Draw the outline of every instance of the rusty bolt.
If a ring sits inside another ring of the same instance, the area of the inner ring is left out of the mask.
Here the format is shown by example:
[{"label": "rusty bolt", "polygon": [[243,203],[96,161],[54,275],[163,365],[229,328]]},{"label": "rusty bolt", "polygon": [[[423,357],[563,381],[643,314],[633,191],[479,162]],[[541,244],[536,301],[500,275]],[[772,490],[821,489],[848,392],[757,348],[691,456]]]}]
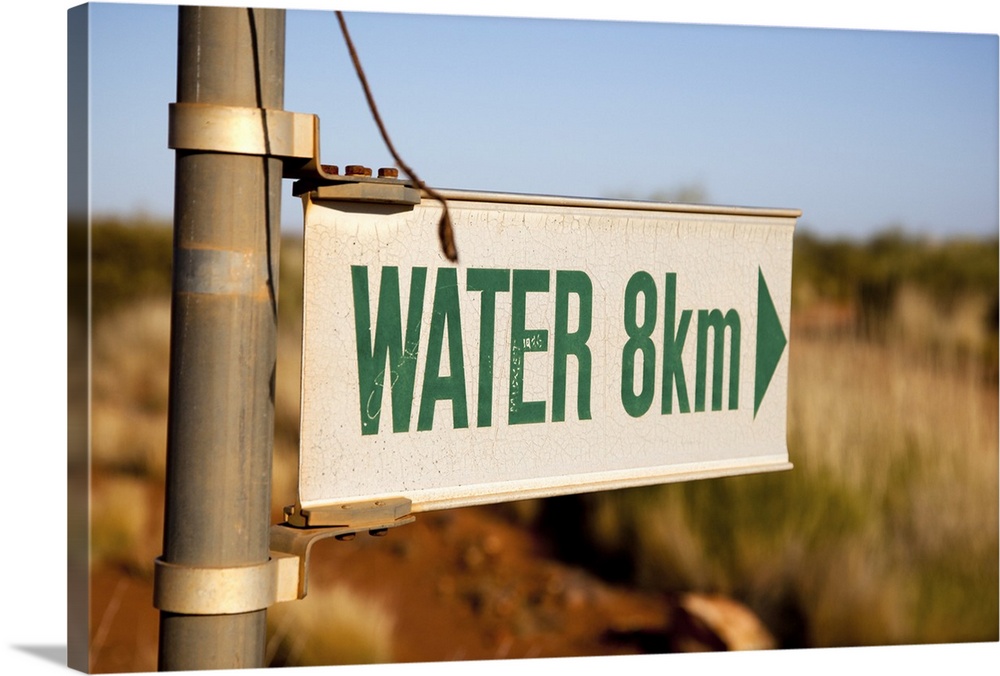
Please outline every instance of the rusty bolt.
[{"label": "rusty bolt", "polygon": [[349,176],[365,176],[367,177],[372,175],[372,172],[370,168],[359,165],[348,165],[345,170],[345,174]]},{"label": "rusty bolt", "polygon": [[350,541],[355,539],[357,533],[346,533],[335,536],[338,541]]},{"label": "rusty bolt", "polygon": [[322,171],[328,174],[335,175],[339,174],[339,167],[336,165],[321,165]]},{"label": "rusty bolt", "polygon": [[399,173],[397,168],[378,168],[378,178],[389,178],[394,179],[398,178]]}]

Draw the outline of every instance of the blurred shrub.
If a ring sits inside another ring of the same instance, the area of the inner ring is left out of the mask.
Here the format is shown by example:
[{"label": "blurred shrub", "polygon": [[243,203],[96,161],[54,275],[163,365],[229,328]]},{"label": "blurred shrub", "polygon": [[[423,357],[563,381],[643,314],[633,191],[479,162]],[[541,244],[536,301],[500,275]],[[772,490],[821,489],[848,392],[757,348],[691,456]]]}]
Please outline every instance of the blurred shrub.
[{"label": "blurred shrub", "polygon": [[795,235],[793,250],[793,288],[809,288],[811,297],[819,297],[830,300],[863,302],[862,297],[866,292],[879,298],[872,302],[888,307],[892,301],[884,299],[903,286],[911,286],[924,292],[944,308],[961,296],[972,293],[989,295],[996,307],[998,280],[998,255],[1000,251],[997,238],[935,240],[907,234],[900,230],[894,229],[877,234],[866,240],[824,239],[806,230],[798,230]]},{"label": "blurred shrub", "polygon": [[998,262],[1000,255],[997,238],[932,240],[889,229],[864,241],[821,238],[803,229],[795,234],[793,253],[792,320],[815,335],[817,327],[848,331],[861,338],[934,353],[939,359],[973,359],[983,365],[986,379],[996,380],[998,369],[997,335],[1000,307]]},{"label": "blurred shrub", "polygon": [[[169,297],[171,285],[172,243],[172,230],[163,224],[153,223],[126,223],[114,220],[94,222],[88,234],[87,228],[70,228],[69,251],[71,261],[86,261],[87,238],[89,234],[93,312],[95,318],[102,317],[110,311],[136,300],[153,296]],[[70,284],[86,284],[86,270],[80,270],[78,265],[70,274]]]}]

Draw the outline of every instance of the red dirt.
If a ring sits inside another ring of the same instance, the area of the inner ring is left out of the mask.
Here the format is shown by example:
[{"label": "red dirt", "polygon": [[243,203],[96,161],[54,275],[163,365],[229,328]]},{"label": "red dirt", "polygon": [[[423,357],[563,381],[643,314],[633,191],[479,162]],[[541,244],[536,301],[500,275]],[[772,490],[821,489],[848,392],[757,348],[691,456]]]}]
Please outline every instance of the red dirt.
[{"label": "red dirt", "polygon": [[[503,517],[496,508],[481,507],[418,515],[415,522],[390,531],[384,538],[361,535],[351,542],[321,541],[313,547],[309,585],[312,590],[336,582],[391,609],[395,616],[393,662],[630,654],[668,649],[667,634],[673,606],[668,598],[610,586],[586,572],[551,558],[535,534]],[[105,568],[93,573],[91,587],[91,672],[155,671],[159,613],[152,606],[152,582],[119,569]]]}]

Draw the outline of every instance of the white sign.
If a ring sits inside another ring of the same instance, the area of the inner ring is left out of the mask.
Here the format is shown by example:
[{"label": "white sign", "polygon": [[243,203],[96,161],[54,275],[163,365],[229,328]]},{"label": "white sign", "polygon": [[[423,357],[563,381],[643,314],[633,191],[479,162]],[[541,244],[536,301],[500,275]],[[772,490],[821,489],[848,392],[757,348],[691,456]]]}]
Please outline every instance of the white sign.
[{"label": "white sign", "polygon": [[299,496],[302,509],[394,497],[410,498],[413,512],[492,502],[790,468],[785,437],[792,237],[797,211],[446,192],[461,261],[453,266],[440,252],[437,228],[442,207],[431,199],[410,207],[327,201],[305,194],[304,318]]}]

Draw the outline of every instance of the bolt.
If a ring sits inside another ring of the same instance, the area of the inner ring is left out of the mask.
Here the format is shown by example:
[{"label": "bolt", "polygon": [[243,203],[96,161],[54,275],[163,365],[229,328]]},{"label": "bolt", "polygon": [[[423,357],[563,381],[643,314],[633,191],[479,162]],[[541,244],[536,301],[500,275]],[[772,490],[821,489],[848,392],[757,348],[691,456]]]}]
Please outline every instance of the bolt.
[{"label": "bolt", "polygon": [[328,174],[335,175],[339,174],[339,167],[336,165],[321,165],[322,171]]},{"label": "bolt", "polygon": [[365,176],[367,177],[372,175],[371,169],[360,165],[347,165],[345,170],[345,174],[349,176]]},{"label": "bolt", "polygon": [[389,178],[394,179],[398,178],[399,173],[397,168],[378,168],[378,178]]},{"label": "bolt", "polygon": [[355,539],[357,533],[346,533],[335,536],[338,541],[350,541]]},{"label": "bolt", "polygon": [[376,529],[370,529],[369,532],[370,535],[376,537],[381,537],[386,535],[388,531],[388,528],[378,528]]}]

